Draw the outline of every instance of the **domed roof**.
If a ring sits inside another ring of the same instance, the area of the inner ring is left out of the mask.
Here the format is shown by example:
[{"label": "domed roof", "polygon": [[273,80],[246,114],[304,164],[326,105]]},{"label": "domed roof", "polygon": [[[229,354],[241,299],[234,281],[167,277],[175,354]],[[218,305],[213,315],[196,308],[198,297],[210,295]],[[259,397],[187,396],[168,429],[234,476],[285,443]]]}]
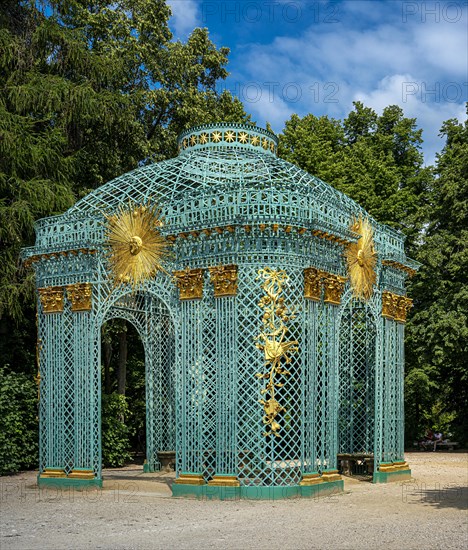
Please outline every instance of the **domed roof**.
[{"label": "domed roof", "polygon": [[[355,202],[318,178],[314,177],[290,163],[276,157],[277,137],[272,133],[252,125],[223,123],[198,126],[183,133],[179,138],[179,155],[173,159],[140,167],[105,184],[79,201],[68,211],[67,215],[95,214],[114,210],[119,205],[130,200],[137,203],[155,201],[161,206],[166,222],[166,228],[180,229],[186,225],[191,229],[191,217],[194,223],[206,221],[197,216],[190,216],[191,206],[199,215],[201,206],[195,199],[203,197],[218,198],[223,193],[235,193],[230,199],[232,213],[243,218],[241,205],[244,205],[245,214],[258,218],[264,215],[283,218],[291,216],[304,223],[312,218],[340,226],[347,234],[351,217],[363,211]],[[247,191],[263,191],[263,201],[267,208],[245,211],[246,205],[253,206],[251,196],[241,196]],[[182,201],[186,204],[183,209],[173,208]],[[219,221],[215,208],[210,208],[212,215]]]},{"label": "domed roof", "polygon": [[[278,138],[269,131],[247,124],[219,123],[194,127],[182,133],[178,140],[179,154],[173,159],[140,167],[103,185],[79,201],[63,215],[39,221],[36,225],[37,238],[36,247],[43,249],[52,245],[58,233],[62,232],[61,243],[79,242],[97,245],[103,239],[102,224],[103,214],[111,212],[130,201],[135,204],[158,203],[165,221],[163,233],[167,235],[178,235],[193,231],[242,225],[275,224],[301,231],[308,231],[342,243],[355,241],[360,237],[350,230],[351,221],[361,214],[369,218],[365,211],[351,199],[324,182],[292,164],[276,157]],[[383,253],[404,258],[403,235],[370,219],[375,231],[375,242]]]}]

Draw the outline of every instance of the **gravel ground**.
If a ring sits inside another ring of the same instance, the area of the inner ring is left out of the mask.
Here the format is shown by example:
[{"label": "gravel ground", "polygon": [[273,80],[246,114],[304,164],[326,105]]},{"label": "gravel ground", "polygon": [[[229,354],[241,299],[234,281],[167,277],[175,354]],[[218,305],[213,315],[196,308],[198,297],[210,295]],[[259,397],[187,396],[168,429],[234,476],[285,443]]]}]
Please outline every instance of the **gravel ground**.
[{"label": "gravel ground", "polygon": [[406,458],[412,468],[414,477],[410,482],[376,485],[346,477],[344,494],[314,499],[296,499],[281,501],[203,501],[170,498],[170,485],[174,476],[166,474],[144,474],[136,467],[106,471],[104,489],[84,491],[40,491],[35,484],[35,471],[1,478],[1,520],[0,549],[144,549],[148,548],[175,549],[231,548],[236,549],[353,549],[382,548],[389,549],[468,548],[467,502],[468,498],[468,457],[466,453],[407,453]]}]

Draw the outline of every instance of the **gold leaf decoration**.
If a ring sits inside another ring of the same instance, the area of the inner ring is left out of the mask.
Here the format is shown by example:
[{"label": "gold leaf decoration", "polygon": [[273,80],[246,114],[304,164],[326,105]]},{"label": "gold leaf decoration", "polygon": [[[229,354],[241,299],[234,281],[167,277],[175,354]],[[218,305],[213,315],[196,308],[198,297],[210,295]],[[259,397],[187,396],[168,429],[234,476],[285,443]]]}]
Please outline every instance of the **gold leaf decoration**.
[{"label": "gold leaf decoration", "polygon": [[264,310],[262,321],[264,329],[262,333],[256,337],[257,342],[256,347],[264,353],[265,365],[269,367],[269,371],[255,374],[257,378],[267,380],[266,386],[259,392],[266,397],[258,402],[264,407],[263,425],[269,426],[264,433],[265,437],[271,436],[282,437],[279,433],[281,427],[277,419],[279,415],[287,410],[276,400],[275,389],[283,387],[284,383],[277,381],[276,375],[289,376],[290,372],[286,370],[281,362],[283,360],[285,364],[291,363],[291,355],[298,350],[298,341],[285,340],[285,335],[289,331],[285,323],[295,318],[295,313],[287,308],[284,302],[284,298],[280,296],[283,290],[283,285],[289,278],[284,270],[274,270],[267,267],[259,270],[257,279],[263,279],[262,288],[265,293],[258,305]]},{"label": "gold leaf decoration", "polygon": [[129,283],[134,288],[141,283],[154,276],[160,271],[166,272],[162,265],[165,260],[169,259],[171,255],[170,251],[171,243],[161,235],[160,229],[163,225],[159,209],[155,206],[139,205],[130,202],[125,206],[120,206],[117,212],[111,215],[104,214],[107,220],[107,229],[106,233],[108,249],[108,258],[116,285],[123,283]]},{"label": "gold leaf decoration", "polygon": [[368,220],[363,219],[361,214],[359,218],[354,220],[350,228],[361,236],[356,243],[351,243],[348,247],[345,254],[350,281],[354,297],[367,300],[372,296],[373,290],[373,286],[376,281],[376,274],[375,270],[377,257],[374,246],[373,234],[373,230]]}]

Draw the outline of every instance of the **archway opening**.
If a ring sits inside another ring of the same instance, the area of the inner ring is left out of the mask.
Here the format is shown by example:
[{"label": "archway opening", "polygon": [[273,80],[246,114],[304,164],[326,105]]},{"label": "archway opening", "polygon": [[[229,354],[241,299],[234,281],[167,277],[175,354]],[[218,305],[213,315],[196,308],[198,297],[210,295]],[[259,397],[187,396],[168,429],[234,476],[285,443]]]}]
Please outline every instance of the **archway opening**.
[{"label": "archway opening", "polygon": [[148,472],[173,469],[175,465],[175,344],[174,325],[168,308],[163,301],[149,294],[138,293],[124,295],[116,301],[106,314],[101,330],[101,382],[102,391],[101,410],[102,432],[102,461],[104,467],[121,467],[129,463],[141,471]]},{"label": "archway opening", "polygon": [[343,474],[368,477],[373,473],[375,406],[376,329],[375,320],[368,305],[358,299],[351,299],[345,307],[341,320],[339,336],[339,400],[338,423],[338,461]]},{"label": "archway opening", "polygon": [[136,328],[132,323],[120,318],[113,318],[105,322],[101,329],[101,374],[102,378],[101,397],[102,462],[104,467],[121,467],[129,463],[142,465],[146,456],[146,409],[145,380],[145,354],[143,344]]}]

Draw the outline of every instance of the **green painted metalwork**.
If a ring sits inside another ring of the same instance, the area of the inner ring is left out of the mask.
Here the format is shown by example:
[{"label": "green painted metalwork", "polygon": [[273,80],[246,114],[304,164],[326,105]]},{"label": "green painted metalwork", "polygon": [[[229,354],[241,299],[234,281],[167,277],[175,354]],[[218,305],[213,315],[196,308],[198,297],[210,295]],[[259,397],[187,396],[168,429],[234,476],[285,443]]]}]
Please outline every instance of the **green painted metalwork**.
[{"label": "green painted metalwork", "polygon": [[[405,268],[417,269],[418,264],[405,256],[403,235],[370,219],[378,258],[373,297],[366,303],[353,298],[348,282],[339,305],[304,298],[304,269],[310,267],[346,277],[343,253],[347,242],[356,242],[359,236],[350,229],[352,220],[366,213],[359,205],[321,180],[276,157],[277,138],[269,132],[249,125],[220,124],[196,127],[179,136],[179,157],[136,169],[98,188],[62,215],[36,222],[36,245],[24,251],[24,260],[34,261],[38,288],[63,287],[63,311],[47,313],[38,300],[41,380],[40,421],[40,473],[59,468],[67,475],[84,468],[101,481],[101,326],[106,321],[120,316],[135,325],[144,345],[146,360],[147,432],[147,471],[159,469],[157,451],[176,450],[177,476],[184,472],[200,474],[206,483],[218,475],[236,478],[241,488],[231,487],[235,494],[267,494],[267,488],[305,496],[318,493],[314,485],[298,487],[304,477],[337,468],[337,453],[373,452],[377,474],[380,463],[403,460],[403,323],[381,317],[383,290],[405,296]],[[204,268],[203,299],[180,300],[173,278],[160,273],[134,290],[128,285],[113,286],[105,251],[105,217],[130,200],[136,204],[158,203],[165,221],[162,234],[174,237],[174,257],[166,271]],[[264,357],[253,342],[262,329],[258,270],[264,267],[285,270],[290,279],[284,289],[285,304],[296,310],[296,318],[290,322],[288,337],[298,341],[298,352],[292,356],[285,385],[277,390],[278,400],[285,409],[280,418],[281,438],[263,436],[261,392],[264,382],[255,375],[263,370]],[[238,265],[237,295],[216,297],[207,267]],[[86,282],[92,285],[92,306],[86,311],[73,311],[65,287]],[[178,485],[174,493],[225,494],[224,489],[209,485],[200,490]]]}]

